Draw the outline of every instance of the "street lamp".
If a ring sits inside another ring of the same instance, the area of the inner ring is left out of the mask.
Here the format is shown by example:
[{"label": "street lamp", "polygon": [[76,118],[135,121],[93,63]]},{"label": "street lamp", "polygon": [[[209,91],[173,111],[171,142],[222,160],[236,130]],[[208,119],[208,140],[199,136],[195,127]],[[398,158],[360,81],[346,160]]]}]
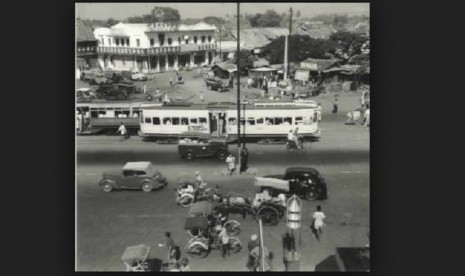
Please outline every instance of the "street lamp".
[{"label": "street lamp", "polygon": [[[291,230],[291,234],[292,242],[296,241],[294,235],[294,230],[301,229],[301,218],[302,202],[295,194],[287,200],[287,227]],[[300,270],[300,257],[295,248],[296,247],[292,247],[291,252],[285,256],[286,268],[287,271],[296,271]],[[299,231],[299,245],[301,245],[301,231]]]}]

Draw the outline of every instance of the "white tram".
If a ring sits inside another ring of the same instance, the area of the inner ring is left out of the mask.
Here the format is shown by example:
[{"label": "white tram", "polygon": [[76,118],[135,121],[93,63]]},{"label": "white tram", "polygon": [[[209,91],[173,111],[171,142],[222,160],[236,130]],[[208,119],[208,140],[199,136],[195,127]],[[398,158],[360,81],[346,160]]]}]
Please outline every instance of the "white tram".
[{"label": "white tram", "polygon": [[[206,133],[214,137],[226,137],[230,141],[237,140],[237,111],[235,103],[211,103],[206,104],[162,105],[155,105],[149,104],[140,106],[140,125],[139,136],[147,140],[151,138],[157,140],[175,139],[181,133],[191,131]],[[291,129],[299,128],[298,133],[308,140],[319,140],[320,134],[316,113],[317,103],[308,101],[303,103],[289,102],[277,102],[246,104],[241,104],[241,136],[252,140],[284,141]]]},{"label": "white tram", "polygon": [[139,128],[140,106],[145,102],[140,101],[122,102],[117,102],[101,101],[103,102],[80,103],[76,103],[76,128],[78,134],[94,134],[106,130],[116,131],[122,122],[129,130],[137,131]]}]

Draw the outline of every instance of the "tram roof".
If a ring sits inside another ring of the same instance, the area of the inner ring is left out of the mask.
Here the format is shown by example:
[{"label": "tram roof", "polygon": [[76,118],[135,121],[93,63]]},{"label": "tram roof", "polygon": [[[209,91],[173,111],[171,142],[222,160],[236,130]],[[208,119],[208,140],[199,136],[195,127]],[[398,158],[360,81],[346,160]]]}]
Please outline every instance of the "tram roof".
[{"label": "tram roof", "polygon": [[[218,109],[233,110],[237,108],[237,104],[230,102],[213,102],[205,104],[193,103],[188,104],[184,103],[179,105],[177,104],[159,105],[161,106],[147,104],[141,105],[141,108],[147,110],[180,110],[178,109],[187,110],[201,110]],[[247,103],[241,104],[241,110],[245,106],[246,110],[249,109],[297,109],[308,108],[310,107],[298,103],[294,103],[289,101],[290,102],[258,102],[255,104],[251,104]]]}]

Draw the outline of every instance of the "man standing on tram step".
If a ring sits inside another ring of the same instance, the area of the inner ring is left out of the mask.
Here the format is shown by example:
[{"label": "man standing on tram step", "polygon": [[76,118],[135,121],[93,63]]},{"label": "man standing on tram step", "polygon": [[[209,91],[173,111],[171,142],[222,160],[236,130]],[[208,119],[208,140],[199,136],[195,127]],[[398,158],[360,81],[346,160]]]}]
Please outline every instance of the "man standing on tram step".
[{"label": "man standing on tram step", "polygon": [[248,149],[247,149],[244,144],[242,151],[241,152],[241,157],[240,162],[241,160],[240,169],[240,173],[246,172],[248,168]]},{"label": "man standing on tram step", "polygon": [[118,129],[118,133],[119,131],[121,135],[120,138],[120,142],[126,140],[127,131],[125,126],[122,121],[119,128]]}]

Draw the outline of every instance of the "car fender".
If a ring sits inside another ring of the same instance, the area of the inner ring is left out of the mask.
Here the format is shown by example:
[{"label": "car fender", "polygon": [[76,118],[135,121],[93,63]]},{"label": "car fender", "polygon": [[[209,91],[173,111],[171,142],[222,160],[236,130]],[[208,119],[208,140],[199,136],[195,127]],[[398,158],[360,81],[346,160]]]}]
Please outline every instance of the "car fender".
[{"label": "car fender", "polygon": [[98,185],[100,186],[104,184],[102,183],[109,182],[110,182],[115,189],[117,187],[115,181],[107,178],[103,178],[99,181]]},{"label": "car fender", "polygon": [[208,250],[208,246],[203,242],[199,241],[195,241],[191,243],[187,246],[186,247],[187,250],[189,250],[193,248],[194,246],[198,245],[205,249],[206,250]]},{"label": "car fender", "polygon": [[154,181],[153,181],[149,179],[145,179],[140,182],[140,186],[143,187],[141,186],[147,183],[151,184],[153,187],[155,186],[154,183],[155,185]]}]

